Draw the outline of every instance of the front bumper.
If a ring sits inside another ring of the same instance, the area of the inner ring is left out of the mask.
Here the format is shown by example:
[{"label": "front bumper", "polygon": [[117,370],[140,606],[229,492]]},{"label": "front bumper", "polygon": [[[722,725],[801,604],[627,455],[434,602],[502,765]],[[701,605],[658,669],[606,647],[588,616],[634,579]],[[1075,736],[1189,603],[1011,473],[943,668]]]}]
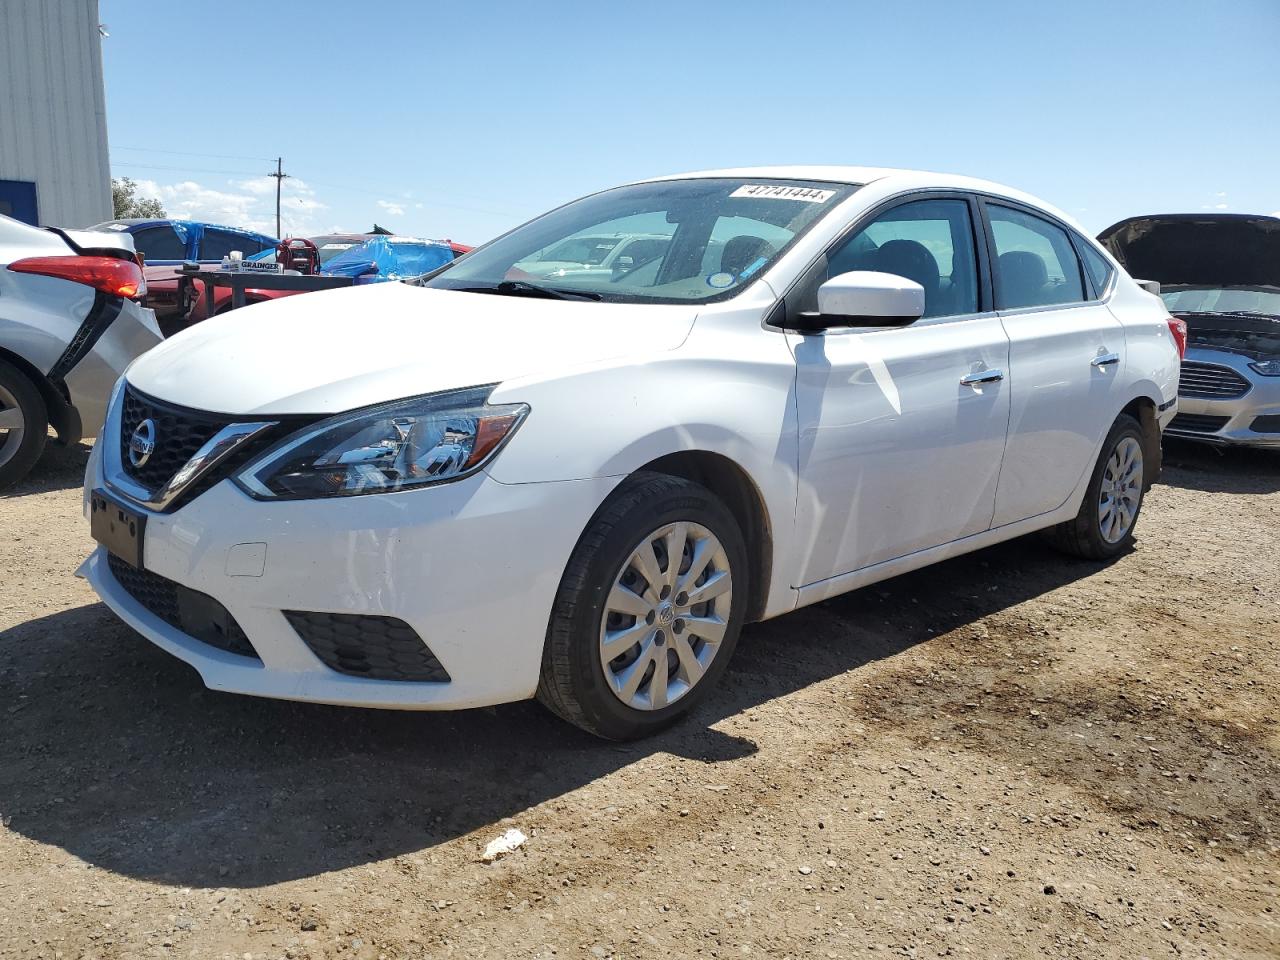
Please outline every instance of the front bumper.
[{"label": "front bumper", "polygon": [[[244,632],[260,659],[240,656],[198,640],[160,618],[131,595],[111,573],[104,548],[98,547],[79,570],[113,612],[156,645],[193,666],[210,689],[281,699],[397,709],[448,709],[480,706],[529,698],[536,690],[545,633],[561,575],[580,534],[616,479],[506,485],[480,473],[462,481],[404,493],[277,503],[254,501],[226,480],[172,514],[148,513],[143,562],[148,570],[218,601]],[[325,665],[295,631],[283,611],[356,614],[398,618],[413,628],[448,672],[449,682],[378,680],[341,673]],[[105,486],[97,456],[91,460],[86,487]]]},{"label": "front bumper", "polygon": [[1229,399],[1215,399],[1179,394],[1178,415],[1166,430],[1166,435],[1216,444],[1261,447],[1280,447],[1280,377],[1265,377],[1250,369],[1247,359],[1234,354],[1193,348],[1187,352],[1186,360],[1229,368],[1249,382],[1249,390],[1242,396]]}]

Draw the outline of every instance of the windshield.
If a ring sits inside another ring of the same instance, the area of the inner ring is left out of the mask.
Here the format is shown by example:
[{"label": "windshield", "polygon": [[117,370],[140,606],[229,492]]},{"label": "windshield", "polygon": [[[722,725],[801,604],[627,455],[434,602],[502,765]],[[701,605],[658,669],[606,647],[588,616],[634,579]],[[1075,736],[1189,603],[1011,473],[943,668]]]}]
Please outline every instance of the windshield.
[{"label": "windshield", "polygon": [[1244,313],[1280,316],[1280,288],[1269,286],[1247,287],[1165,286],[1160,293],[1170,313]]},{"label": "windshield", "polygon": [[357,245],[355,242],[332,242],[323,244],[318,247],[319,262],[323,265],[336,256]]},{"label": "windshield", "polygon": [[548,290],[613,302],[702,302],[731,296],[769,266],[798,236],[856,189],[853,185],[788,180],[711,178],[648,183],[617,188],[570,203],[541,217],[482,247],[426,281],[426,286],[457,290],[523,294]]}]

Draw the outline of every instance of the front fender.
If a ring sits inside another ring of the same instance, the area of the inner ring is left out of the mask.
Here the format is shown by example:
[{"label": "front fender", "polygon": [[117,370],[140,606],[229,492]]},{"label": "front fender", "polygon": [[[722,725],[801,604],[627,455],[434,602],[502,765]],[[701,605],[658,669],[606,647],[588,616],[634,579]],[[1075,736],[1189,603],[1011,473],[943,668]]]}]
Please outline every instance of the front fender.
[{"label": "front fender", "polygon": [[771,528],[774,561],[766,614],[787,608],[792,584],[798,461],[794,360],[783,335],[762,329],[758,320],[727,336],[722,326],[712,336],[695,333],[676,351],[568,372],[550,378],[507,381],[494,390],[491,403],[522,402],[530,405],[530,415],[488,470],[494,479],[506,484],[625,476],[662,457],[685,452],[710,452],[726,458],[742,469],[758,490]]}]

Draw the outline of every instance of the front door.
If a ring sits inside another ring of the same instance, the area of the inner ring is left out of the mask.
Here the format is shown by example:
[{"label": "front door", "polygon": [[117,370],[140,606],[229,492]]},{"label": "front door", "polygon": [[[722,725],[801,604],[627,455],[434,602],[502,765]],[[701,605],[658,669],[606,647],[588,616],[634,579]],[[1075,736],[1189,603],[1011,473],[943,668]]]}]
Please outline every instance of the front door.
[{"label": "front door", "polygon": [[856,269],[890,272],[920,282],[926,293],[925,317],[906,328],[863,331],[831,331],[824,335],[789,334],[797,363],[797,404],[800,431],[798,525],[804,539],[799,587],[988,530],[991,524],[1009,413],[1009,342],[998,316],[981,309],[972,201],[954,198],[910,201],[884,211],[829,254],[826,277]]},{"label": "front door", "polygon": [[1104,304],[1093,298],[1066,229],[1028,211],[986,201],[985,206],[992,246],[996,304],[1010,341],[1010,424],[994,519],[997,526],[1045,514],[1063,505],[1095,460],[1096,450],[1122,404],[1117,385],[1122,382],[1125,343],[1123,327]]}]

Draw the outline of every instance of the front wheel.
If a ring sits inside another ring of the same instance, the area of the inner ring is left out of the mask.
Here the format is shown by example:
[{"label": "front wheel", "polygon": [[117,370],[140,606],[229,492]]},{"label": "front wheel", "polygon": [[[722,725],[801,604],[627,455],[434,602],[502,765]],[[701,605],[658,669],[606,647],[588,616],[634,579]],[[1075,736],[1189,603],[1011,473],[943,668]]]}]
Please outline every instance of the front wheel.
[{"label": "front wheel", "polygon": [[606,739],[626,740],[650,734],[669,724],[703,700],[727,666],[744,620],[749,589],[747,556],[742,534],[732,515],[709,490],[689,480],[658,474],[639,474],[626,481],[598,513],[574,550],[558,591],[545,643],[538,698],[558,716]]},{"label": "front wheel", "polygon": [[1129,415],[1120,415],[1105,440],[1080,511],[1075,518],[1048,531],[1051,542],[1065,552],[1085,559],[1102,560],[1114,558],[1132,548],[1135,530],[1146,487],[1143,432],[1139,423]]}]

